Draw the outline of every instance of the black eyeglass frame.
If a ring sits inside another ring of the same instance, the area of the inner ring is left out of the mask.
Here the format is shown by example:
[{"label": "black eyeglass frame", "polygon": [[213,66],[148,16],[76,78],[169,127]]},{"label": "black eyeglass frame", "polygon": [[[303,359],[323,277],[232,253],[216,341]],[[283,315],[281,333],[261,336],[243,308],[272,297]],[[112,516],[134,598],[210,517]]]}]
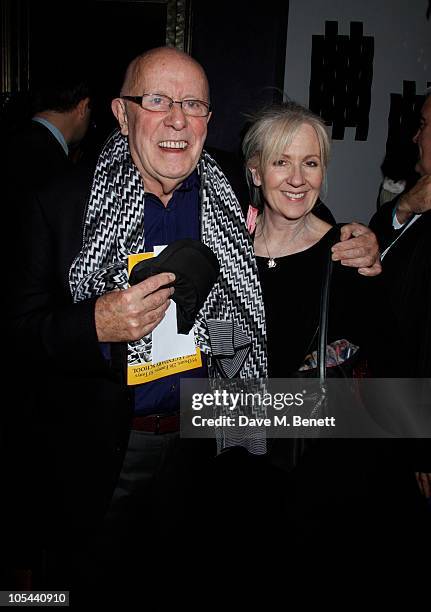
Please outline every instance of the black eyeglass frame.
[{"label": "black eyeglass frame", "polygon": [[[120,98],[134,102],[141,106],[144,110],[148,110],[150,112],[170,112],[173,104],[180,104],[182,110],[187,116],[202,117],[207,117],[210,113],[212,111],[212,107],[210,103],[201,100],[188,98],[180,101],[177,101],[168,96],[164,94],[149,93],[145,93],[140,96],[121,95]],[[142,101],[145,96],[159,96],[170,100],[171,102],[169,107],[169,111],[165,110],[148,109],[142,106]],[[186,112],[183,107],[183,102],[198,102],[204,105],[207,109],[207,115],[193,115]]]}]

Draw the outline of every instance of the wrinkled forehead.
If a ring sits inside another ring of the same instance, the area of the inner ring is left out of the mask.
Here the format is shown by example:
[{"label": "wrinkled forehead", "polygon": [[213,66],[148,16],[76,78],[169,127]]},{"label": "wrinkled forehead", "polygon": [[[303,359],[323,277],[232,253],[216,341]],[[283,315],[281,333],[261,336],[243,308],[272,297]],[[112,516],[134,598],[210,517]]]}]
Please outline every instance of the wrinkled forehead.
[{"label": "wrinkled forehead", "polygon": [[150,91],[158,93],[174,94],[180,88],[184,89],[188,96],[192,95],[200,99],[209,100],[208,84],[206,76],[202,68],[190,58],[178,56],[165,56],[161,55],[145,59],[137,63],[131,76],[131,84],[135,93],[139,94],[144,91]]}]

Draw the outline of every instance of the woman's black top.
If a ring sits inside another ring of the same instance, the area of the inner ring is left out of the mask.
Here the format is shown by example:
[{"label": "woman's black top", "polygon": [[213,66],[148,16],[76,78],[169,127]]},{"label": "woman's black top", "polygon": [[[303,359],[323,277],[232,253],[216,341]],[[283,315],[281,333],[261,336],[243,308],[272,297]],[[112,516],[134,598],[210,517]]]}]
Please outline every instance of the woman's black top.
[{"label": "woman's black top", "polygon": [[[268,258],[257,257],[257,261],[264,299],[267,329],[269,377],[278,378],[288,377],[300,367],[306,355],[317,347],[317,329],[319,320],[321,287],[325,260],[336,230],[334,227],[314,245],[304,251],[275,259],[277,265],[273,268],[268,268]],[[340,339],[345,339],[359,346],[365,342],[370,321],[369,313],[372,306],[369,293],[374,280],[358,274],[357,269],[343,266],[338,262],[334,262],[331,284],[330,303],[328,326],[328,342]]]}]

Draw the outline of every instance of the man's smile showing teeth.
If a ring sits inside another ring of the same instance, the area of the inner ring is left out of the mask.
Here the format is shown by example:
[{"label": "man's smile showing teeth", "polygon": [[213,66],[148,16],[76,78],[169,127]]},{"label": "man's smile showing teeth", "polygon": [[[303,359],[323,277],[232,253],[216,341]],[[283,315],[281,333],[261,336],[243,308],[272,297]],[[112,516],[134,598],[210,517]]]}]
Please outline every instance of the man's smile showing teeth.
[{"label": "man's smile showing teeth", "polygon": [[287,192],[283,191],[282,193],[287,197],[291,199],[297,200],[301,199],[305,197],[305,192],[299,193],[295,193]]},{"label": "man's smile showing teeth", "polygon": [[167,140],[169,141],[163,141],[158,143],[158,146],[165,149],[184,149],[188,146],[188,142],[183,140],[179,141],[171,141]]}]

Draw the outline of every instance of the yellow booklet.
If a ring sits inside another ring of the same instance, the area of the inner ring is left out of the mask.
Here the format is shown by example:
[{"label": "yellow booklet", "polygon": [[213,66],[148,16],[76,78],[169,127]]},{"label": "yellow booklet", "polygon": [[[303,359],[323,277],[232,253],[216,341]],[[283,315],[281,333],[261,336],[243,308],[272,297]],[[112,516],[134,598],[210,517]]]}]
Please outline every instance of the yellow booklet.
[{"label": "yellow booklet", "polygon": [[[162,378],[169,375],[197,368],[202,366],[202,360],[200,350],[195,344],[192,330],[188,337],[177,333],[176,328],[176,304],[172,301],[164,318],[153,332],[141,340],[129,344],[128,351],[127,384],[132,385],[141,384]],[[140,261],[153,257],[154,253],[131,254],[128,258],[128,271],[129,275],[134,265]],[[162,355],[171,355],[166,359],[157,359]]]}]

